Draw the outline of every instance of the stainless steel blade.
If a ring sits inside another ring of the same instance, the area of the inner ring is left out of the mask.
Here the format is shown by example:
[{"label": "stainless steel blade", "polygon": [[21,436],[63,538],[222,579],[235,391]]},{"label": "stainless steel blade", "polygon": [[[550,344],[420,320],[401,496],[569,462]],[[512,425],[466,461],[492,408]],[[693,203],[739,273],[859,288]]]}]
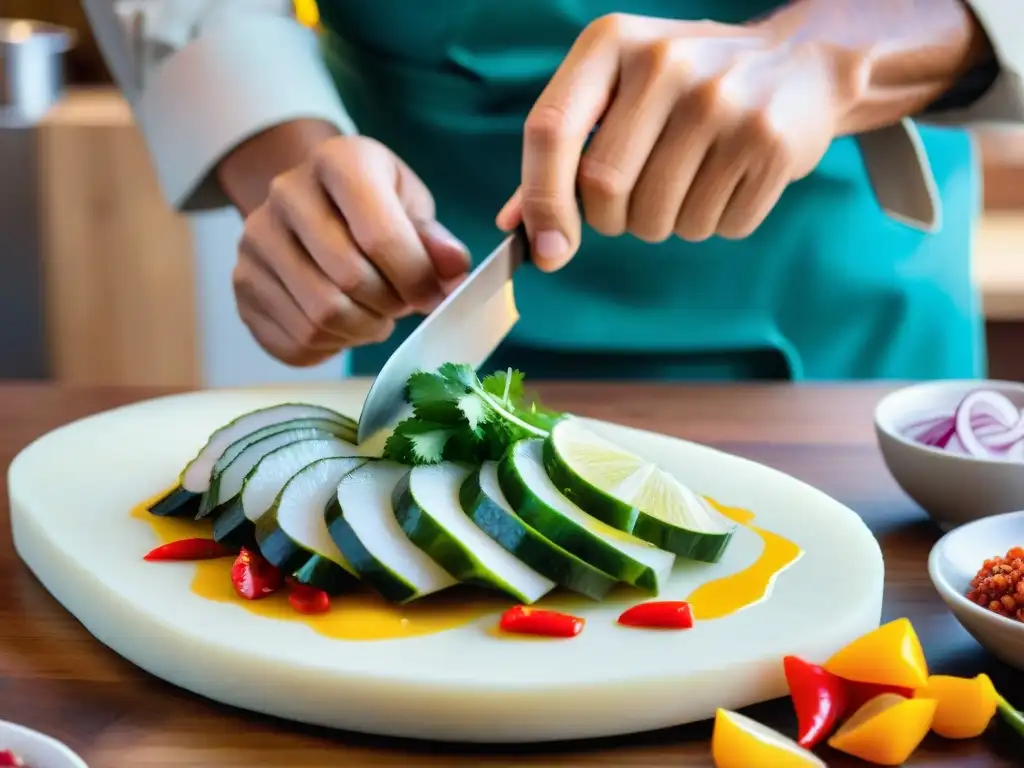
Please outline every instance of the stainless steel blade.
[{"label": "stainless steel blade", "polygon": [[408,413],[403,391],[408,378],[418,370],[433,370],[447,362],[469,364],[476,370],[496,349],[519,319],[513,292],[512,274],[525,259],[528,247],[521,229],[512,234],[476,268],[404,341],[381,368],[367,395],[359,418],[357,439],[360,444],[383,428],[391,426]]}]

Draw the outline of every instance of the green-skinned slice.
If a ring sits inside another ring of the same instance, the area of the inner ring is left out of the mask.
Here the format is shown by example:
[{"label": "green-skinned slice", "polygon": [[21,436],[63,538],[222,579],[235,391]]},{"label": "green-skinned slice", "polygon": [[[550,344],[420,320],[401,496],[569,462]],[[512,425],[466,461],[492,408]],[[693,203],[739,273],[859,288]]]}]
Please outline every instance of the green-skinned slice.
[{"label": "green-skinned slice", "polygon": [[231,466],[232,462],[250,446],[268,437],[298,430],[313,430],[325,437],[336,437],[355,445],[355,434],[349,422],[316,417],[291,420],[272,424],[245,435],[234,442],[225,449],[212,468],[208,490],[204,493],[199,506],[198,517],[204,517],[214,510],[218,504],[223,503],[220,499],[220,485],[226,469]]},{"label": "green-skinned slice", "polygon": [[355,457],[358,453],[356,446],[337,438],[323,438],[320,434],[308,438],[288,442],[265,454],[246,475],[241,490],[214,520],[213,529],[214,538],[220,542],[242,546],[254,540],[255,534],[254,522],[272,507],[278,495],[290,479],[305,466],[321,459],[335,457]]},{"label": "green-skinned slice", "polygon": [[283,446],[301,440],[330,438],[319,428],[301,428],[287,430],[264,437],[254,442],[241,451],[219,476],[216,483],[212,485],[205,495],[201,509],[200,518],[219,514],[230,505],[241,492],[247,476],[263,457]]},{"label": "green-skinned slice", "polygon": [[398,603],[406,603],[452,586],[457,583],[453,577],[408,539],[399,525],[392,508],[392,495],[397,484],[411,470],[407,466],[389,461],[371,461],[347,474],[339,484],[336,495],[325,510],[325,517],[330,535],[360,579],[387,600]]},{"label": "green-skinned slice", "polygon": [[148,507],[148,511],[155,516],[168,517],[195,517],[199,512],[202,498],[202,494],[185,490],[180,484],[173,488]]},{"label": "green-skinned slice", "polygon": [[357,578],[354,570],[337,547],[328,531],[324,514],[325,507],[336,495],[338,486],[344,476],[365,463],[366,459],[359,457],[329,457],[314,461],[301,469],[288,480],[270,509],[255,522],[255,535],[260,551],[268,561],[285,572],[292,573],[299,581],[335,594],[352,585]]},{"label": "green-skinned slice", "polygon": [[501,490],[498,479],[496,462],[488,461],[467,477],[460,490],[460,500],[463,510],[479,528],[502,547],[539,573],[561,586],[593,599],[600,600],[616,585],[616,579],[590,565],[537,532],[516,514]]},{"label": "green-skinned slice", "polygon": [[688,559],[709,562],[720,560],[737,527],[665,470],[590,430],[580,419],[570,418],[556,424],[544,446],[544,465],[548,474],[562,493],[591,514],[613,527]]},{"label": "green-skinned slice", "polygon": [[622,581],[654,594],[661,590],[669,578],[675,555],[611,527],[586,512],[562,494],[547,475],[543,465],[543,439],[521,441],[513,446],[499,463],[498,474],[501,489],[519,517],[544,536],[594,567]]},{"label": "green-skinned slice", "polygon": [[470,471],[468,467],[449,462],[434,465],[417,466],[399,481],[393,493],[393,508],[397,521],[408,538],[458,581],[503,592],[523,604],[532,604],[555,587],[554,582],[538,573],[501,546],[475,525],[463,510],[459,500],[459,491]]},{"label": "green-skinned slice", "polygon": [[206,444],[192,461],[187,464],[180,477],[180,484],[183,489],[196,493],[204,493],[208,487],[212,469],[217,460],[227,447],[244,436],[268,425],[301,418],[321,418],[356,425],[352,419],[326,407],[311,404],[295,403],[284,403],[246,413],[226,424],[211,434]]}]

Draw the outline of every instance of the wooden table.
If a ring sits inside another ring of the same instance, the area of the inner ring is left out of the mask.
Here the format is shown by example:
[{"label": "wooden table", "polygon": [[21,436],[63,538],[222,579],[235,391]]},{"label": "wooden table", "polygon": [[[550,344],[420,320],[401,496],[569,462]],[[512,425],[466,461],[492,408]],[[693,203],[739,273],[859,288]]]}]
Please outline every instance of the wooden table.
[{"label": "wooden table", "polygon": [[[709,724],[581,745],[499,748],[453,748],[342,734],[301,726],[216,705],[150,677],[99,644],[41,588],[12,551],[5,490],[0,511],[0,585],[5,596],[0,603],[0,716],[51,733],[78,751],[93,768],[218,768],[445,765],[502,766],[524,763],[552,765],[709,766]],[[703,442],[777,468],[822,489],[859,512],[881,541],[887,565],[884,619],[909,616],[919,630],[932,671],[963,675],[987,672],[1013,703],[1024,707],[1024,676],[993,660],[959,627],[933,590],[926,571],[926,557],[938,534],[923,513],[898,490],[882,463],[872,432],[872,408],[885,389],[879,386],[845,387],[742,386],[708,387],[549,384],[540,388],[545,401],[555,407]],[[0,454],[5,465],[27,442],[72,419],[165,392],[139,389],[64,389],[48,385],[0,385]],[[1016,765],[1024,745],[1001,727],[983,739],[950,743],[930,736],[908,765],[974,768]],[[751,715],[782,730],[794,727],[790,710],[785,700],[751,708]],[[825,758],[833,768],[866,764],[830,752]]]}]

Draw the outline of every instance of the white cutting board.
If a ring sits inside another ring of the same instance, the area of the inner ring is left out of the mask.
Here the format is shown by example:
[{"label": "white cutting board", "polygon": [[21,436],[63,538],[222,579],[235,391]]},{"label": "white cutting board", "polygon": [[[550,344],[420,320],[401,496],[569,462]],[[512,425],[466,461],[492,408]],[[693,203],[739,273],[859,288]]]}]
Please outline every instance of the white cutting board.
[{"label": "white cutting board", "polygon": [[[849,641],[880,624],[884,564],[875,539],[854,512],[806,484],[761,465],[680,440],[621,427],[601,426],[624,445],[654,457],[700,494],[755,512],[755,524],[796,542],[805,553],[776,579],[769,598],[724,618],[701,622],[684,632],[650,632],[616,626],[615,619],[627,603],[594,604],[580,613],[588,621],[582,635],[563,641],[508,641],[492,636],[497,614],[440,634],[383,641],[345,642],[322,636],[303,623],[260,617],[236,605],[205,600],[190,591],[193,564],[144,563],[141,556],[159,542],[149,525],[128,515],[133,505],[174,483],[178,472],[217,427],[241,413],[280,402],[313,401],[356,416],[368,383],[353,379],[330,386],[209,392],[164,398],[122,408],[69,424],[39,439],[14,459],[8,474],[15,549],[49,591],[103,643],[151,674],[216,701],[308,723],[386,735],[480,742],[521,742],[617,735],[711,718],[716,707],[738,708],[786,694],[780,657],[792,653],[820,662]],[[744,569],[758,557],[762,540],[741,528],[720,564],[709,568],[680,567],[662,597],[681,600],[704,579]]]}]

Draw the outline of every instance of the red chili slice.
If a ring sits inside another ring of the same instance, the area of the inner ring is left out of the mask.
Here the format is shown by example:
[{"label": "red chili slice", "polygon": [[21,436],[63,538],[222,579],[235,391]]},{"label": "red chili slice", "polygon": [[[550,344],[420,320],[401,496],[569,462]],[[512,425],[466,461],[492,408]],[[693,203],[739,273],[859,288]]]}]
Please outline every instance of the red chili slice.
[{"label": "red chili slice", "polygon": [[270,563],[259,554],[243,547],[231,567],[231,580],[236,592],[245,599],[259,599],[275,592],[284,585],[284,577],[281,571]]},{"label": "red chili slice", "polygon": [[509,609],[502,615],[499,626],[504,631],[512,633],[564,638],[578,635],[583,629],[585,623],[584,619],[567,614],[548,610],[535,609],[520,605]]},{"label": "red chili slice", "polygon": [[308,614],[317,614],[324,613],[330,610],[330,599],[328,594],[323,590],[304,584],[293,579],[288,579],[289,592],[288,599],[293,608],[299,613]]},{"label": "red chili slice", "polygon": [[167,543],[155,548],[145,555],[144,559],[148,561],[193,561],[225,557],[235,555],[235,550],[212,539],[204,538],[189,538]]},{"label": "red chili slice", "polygon": [[849,709],[847,683],[822,667],[794,656],[786,656],[783,660],[785,674],[793,705],[798,721],[798,743],[806,749],[811,749],[829,736],[839,721]]},{"label": "red chili slice", "polygon": [[693,620],[690,605],[684,601],[653,601],[635,605],[623,612],[618,619],[618,623],[626,626],[644,628],[675,629],[688,629],[693,627]]}]

